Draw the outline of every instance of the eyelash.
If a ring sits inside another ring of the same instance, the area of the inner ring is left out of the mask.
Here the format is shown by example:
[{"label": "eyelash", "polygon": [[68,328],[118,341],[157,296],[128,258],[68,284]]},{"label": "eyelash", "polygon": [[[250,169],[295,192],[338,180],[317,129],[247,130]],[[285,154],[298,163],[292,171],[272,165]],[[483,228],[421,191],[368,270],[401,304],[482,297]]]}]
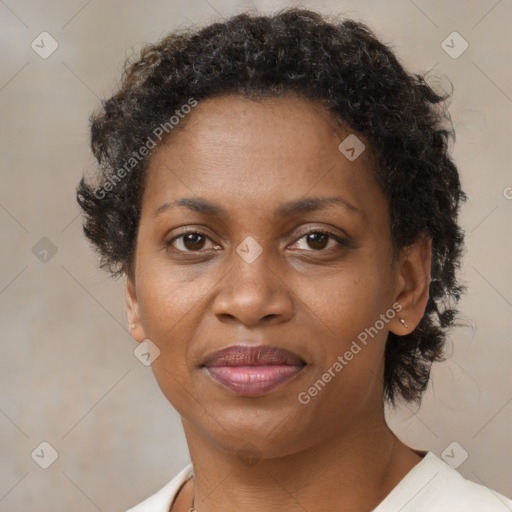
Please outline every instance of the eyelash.
[{"label": "eyelash", "polygon": [[[337,242],[340,246],[348,247],[349,243],[347,239],[341,237],[335,233],[326,229],[314,229],[301,235],[294,243],[296,243],[311,234],[321,234],[326,235]],[[205,233],[198,229],[184,232],[172,238],[164,244],[168,248],[172,248],[172,244],[177,240],[182,238],[187,235],[191,234],[195,234],[200,235],[208,239],[213,242],[209,236]],[[173,249],[176,251],[182,253],[200,253],[202,250],[193,251],[191,250],[185,251],[178,249]],[[334,248],[328,249],[318,249],[320,250],[309,249],[313,252],[328,252]]]}]

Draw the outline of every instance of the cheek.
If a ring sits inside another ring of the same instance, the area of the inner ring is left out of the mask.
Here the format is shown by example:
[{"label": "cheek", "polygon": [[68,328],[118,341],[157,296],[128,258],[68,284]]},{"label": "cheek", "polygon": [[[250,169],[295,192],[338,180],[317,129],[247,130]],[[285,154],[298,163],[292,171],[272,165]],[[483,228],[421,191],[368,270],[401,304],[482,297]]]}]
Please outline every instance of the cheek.
[{"label": "cheek", "polygon": [[177,283],[173,281],[166,281],[156,270],[153,275],[145,274],[145,279],[139,282],[139,302],[141,321],[146,335],[160,350],[159,356],[154,360],[151,366],[156,381],[163,394],[181,416],[190,408],[191,400],[189,394],[193,393],[188,364],[190,346],[189,342],[193,337],[198,324],[198,319],[203,313],[200,309],[202,287],[192,283]]},{"label": "cheek", "polygon": [[367,263],[361,258],[362,263],[354,264],[350,269],[346,268],[336,274],[332,274],[327,278],[317,282],[315,288],[311,287],[307,296],[308,302],[312,309],[317,311],[327,325],[336,333],[343,334],[343,338],[356,336],[363,329],[371,325],[388,306],[389,296],[389,287],[375,267]]},{"label": "cheek", "polygon": [[219,278],[215,273],[202,271],[196,279],[179,280],[175,279],[177,272],[175,268],[171,273],[168,266],[155,259],[140,258],[137,270],[137,291],[141,321],[145,334],[160,350],[160,355],[151,366],[161,387],[164,383],[168,388],[165,393],[169,397],[172,388],[179,387],[188,377],[190,358],[190,341],[194,339],[204,317],[208,315],[209,295]]},{"label": "cheek", "polygon": [[[346,420],[346,411],[350,410],[355,414],[366,407],[370,401],[380,400],[380,392],[384,362],[384,352],[388,329],[388,324],[379,319],[389,308],[386,288],[381,288],[377,273],[373,274],[369,271],[357,278],[351,277],[326,280],[321,288],[322,292],[309,297],[309,305],[314,315],[322,320],[318,324],[321,330],[318,350],[314,350],[317,357],[309,382],[302,391],[309,395],[311,409],[319,416],[330,418],[342,423]],[[316,384],[320,381],[329,382],[324,386]]]},{"label": "cheek", "polygon": [[[384,276],[375,263],[371,266],[366,259],[361,258],[362,265],[356,264],[350,272],[344,272],[323,281],[314,294],[310,292],[308,305],[316,316],[322,320],[321,325],[324,334],[323,353],[316,372],[316,379],[330,369],[336,376],[327,394],[334,400],[351,400],[343,390],[350,389],[352,398],[359,399],[371,389],[384,364],[384,351],[389,325],[389,319],[382,321],[380,316],[390,311],[392,296],[390,292],[389,279]],[[391,310],[390,319],[396,313]],[[338,360],[336,369],[331,368]]]},{"label": "cheek", "polygon": [[208,278],[208,273],[195,269],[193,278],[186,270],[182,272],[161,264],[158,258],[151,261],[141,260],[139,265],[140,273],[137,277],[137,289],[141,318],[147,337],[153,337],[164,345],[168,345],[167,340],[183,337],[191,318],[197,316],[201,307],[214,282]]}]

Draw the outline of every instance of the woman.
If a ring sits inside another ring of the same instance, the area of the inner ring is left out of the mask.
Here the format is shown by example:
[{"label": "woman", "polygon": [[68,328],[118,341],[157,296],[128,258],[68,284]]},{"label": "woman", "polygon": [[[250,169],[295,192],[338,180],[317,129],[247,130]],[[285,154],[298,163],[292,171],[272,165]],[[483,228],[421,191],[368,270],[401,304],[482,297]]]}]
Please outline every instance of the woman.
[{"label": "woman", "polygon": [[181,416],[192,462],[159,492],[131,510],[135,512],[319,510],[354,511],[511,511],[512,500],[466,479],[431,452],[414,450],[400,441],[385,423],[383,402],[419,401],[428,383],[431,363],[442,360],[446,329],[452,324],[462,289],[456,278],[464,237],[457,220],[460,202],[465,199],[456,167],[448,154],[450,131],[443,97],[434,92],[419,75],[407,74],[394,55],[365,25],[350,20],[330,21],[309,10],[290,9],[268,17],[243,14],[199,30],[174,33],[143,50],[137,62],[127,65],[121,87],[92,118],[91,144],[100,169],[97,182],[80,182],[77,198],[85,214],[84,232],[100,253],[103,267],[126,278],[126,308],[132,337],[142,344],[161,390]]}]

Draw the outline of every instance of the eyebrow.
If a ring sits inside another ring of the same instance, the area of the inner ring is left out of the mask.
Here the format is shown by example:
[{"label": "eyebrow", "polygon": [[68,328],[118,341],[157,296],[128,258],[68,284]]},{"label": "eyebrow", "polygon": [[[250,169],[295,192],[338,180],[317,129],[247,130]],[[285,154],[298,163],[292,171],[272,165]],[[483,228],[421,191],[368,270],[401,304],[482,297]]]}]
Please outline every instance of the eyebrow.
[{"label": "eyebrow", "polygon": [[[286,217],[328,208],[336,205],[344,207],[347,211],[363,215],[354,205],[340,197],[312,197],[287,202],[280,205],[275,212],[276,217]],[[226,216],[227,212],[222,206],[211,202],[203,198],[181,198],[171,202],[166,202],[156,209],[154,213],[155,217],[165,212],[178,207],[187,208],[198,213],[206,215],[219,217]]]}]

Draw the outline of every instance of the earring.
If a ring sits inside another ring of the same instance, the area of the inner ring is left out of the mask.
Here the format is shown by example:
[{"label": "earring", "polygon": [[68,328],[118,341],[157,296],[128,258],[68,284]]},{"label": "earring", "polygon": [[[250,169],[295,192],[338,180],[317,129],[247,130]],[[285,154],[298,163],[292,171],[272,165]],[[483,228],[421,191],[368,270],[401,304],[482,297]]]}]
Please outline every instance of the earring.
[{"label": "earring", "polygon": [[130,324],[129,328],[131,329],[129,330],[133,330],[136,326],[136,324]]},{"label": "earring", "polygon": [[405,328],[408,328],[407,321],[406,323],[405,319],[401,318],[399,318],[399,320]]}]

